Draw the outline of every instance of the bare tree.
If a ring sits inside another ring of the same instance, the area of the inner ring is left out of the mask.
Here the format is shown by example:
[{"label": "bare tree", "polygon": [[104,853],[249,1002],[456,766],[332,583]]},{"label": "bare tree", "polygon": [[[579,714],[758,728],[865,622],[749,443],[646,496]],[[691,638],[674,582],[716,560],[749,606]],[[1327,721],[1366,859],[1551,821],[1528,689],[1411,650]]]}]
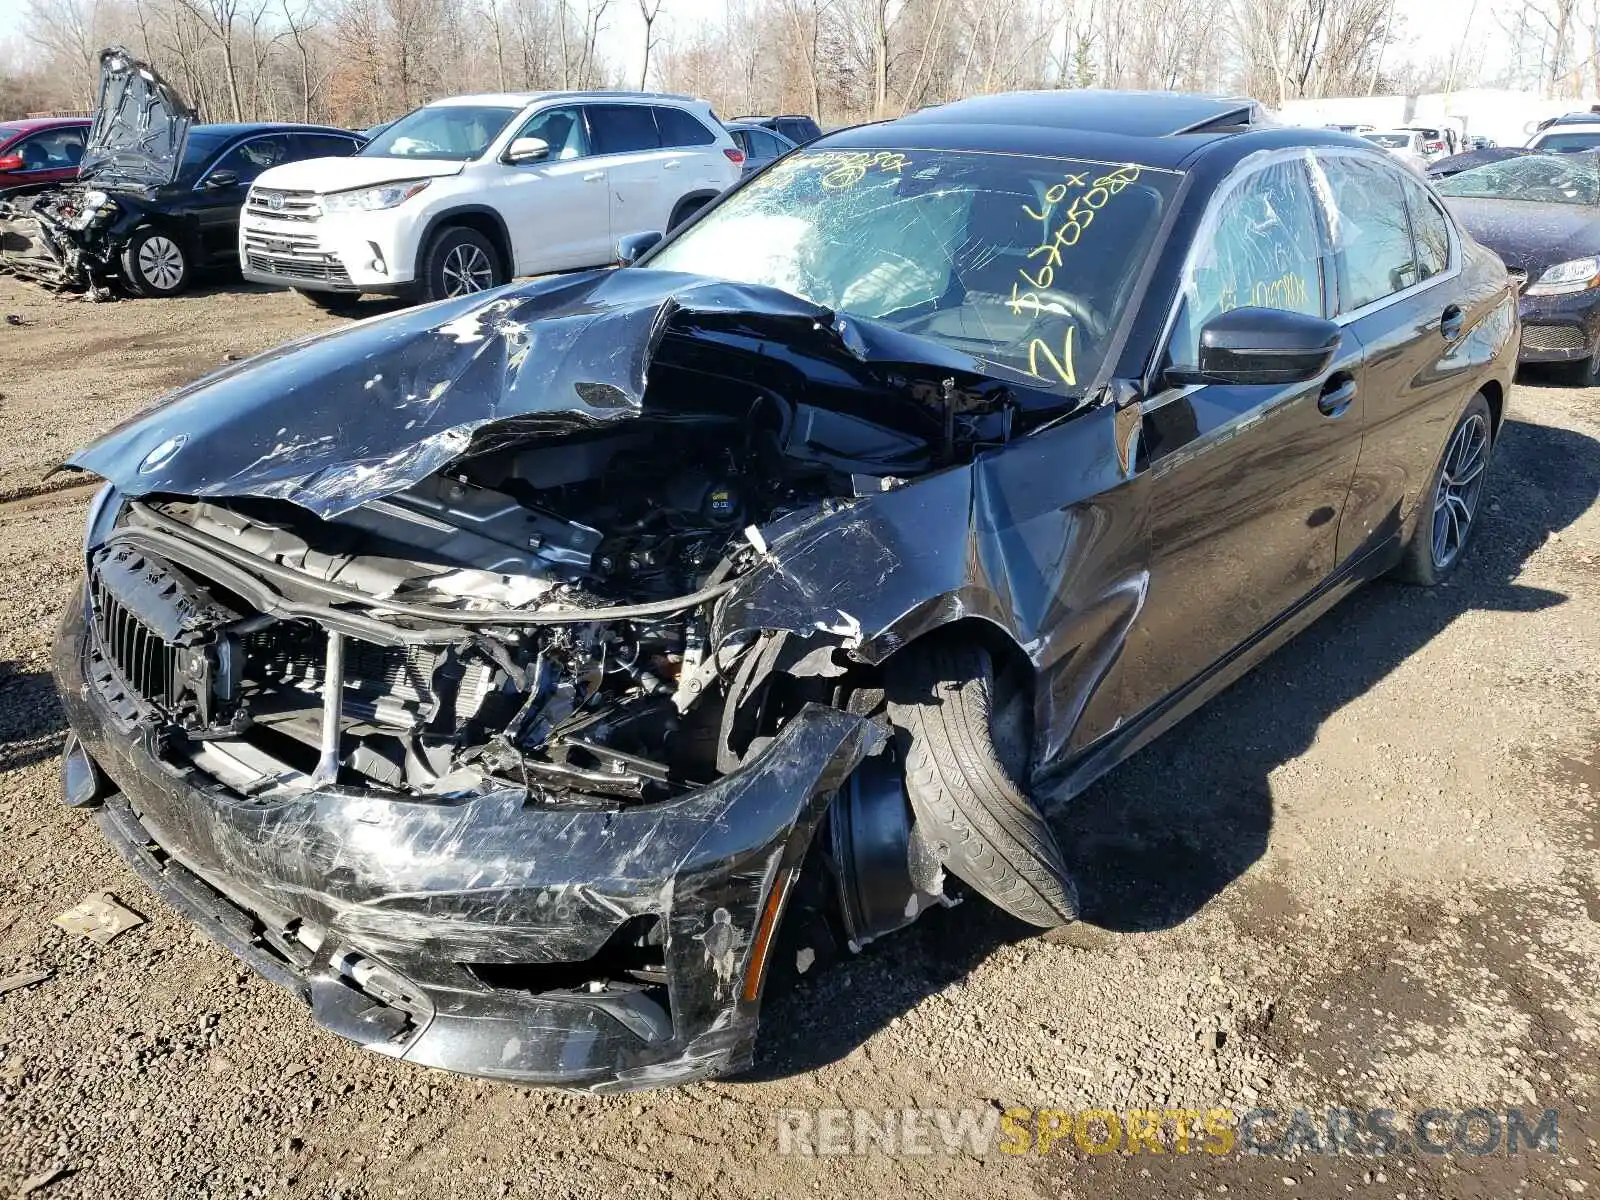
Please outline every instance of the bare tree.
[{"label": "bare tree", "polygon": [[643,60],[640,77],[639,90],[644,91],[647,86],[651,54],[657,43],[653,38],[652,31],[655,22],[660,13],[664,0],[638,0],[639,8],[644,27]]}]

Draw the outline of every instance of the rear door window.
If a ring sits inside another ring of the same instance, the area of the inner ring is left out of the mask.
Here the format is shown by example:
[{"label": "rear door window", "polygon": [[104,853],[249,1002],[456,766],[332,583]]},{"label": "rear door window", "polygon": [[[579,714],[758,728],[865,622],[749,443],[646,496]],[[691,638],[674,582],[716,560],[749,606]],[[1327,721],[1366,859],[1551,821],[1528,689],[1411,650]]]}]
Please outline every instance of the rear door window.
[{"label": "rear door window", "polygon": [[654,114],[659,132],[661,147],[691,147],[712,145],[716,142],[715,134],[697,119],[684,110],[664,106],[654,108]]},{"label": "rear door window", "polygon": [[1322,157],[1319,164],[1326,179],[1336,217],[1336,247],[1342,267],[1340,312],[1349,312],[1411,287],[1420,280],[1404,192],[1405,180],[1388,164],[1352,154]]},{"label": "rear door window", "polygon": [[590,108],[590,119],[595,153],[602,155],[634,152],[658,149],[661,145],[660,136],[650,107],[643,105],[597,105]]},{"label": "rear door window", "polygon": [[1183,284],[1179,313],[1168,349],[1174,365],[1191,366],[1197,363],[1200,328],[1212,317],[1235,308],[1249,306],[1284,310],[1319,316],[1324,315],[1324,279],[1329,255],[1303,161],[1295,159],[1276,162],[1249,173],[1217,195],[1196,237],[1196,248]]},{"label": "rear door window", "polygon": [[1444,272],[1449,265],[1450,242],[1448,221],[1437,200],[1420,184],[1413,180],[1401,178],[1410,213],[1419,278],[1424,280]]}]

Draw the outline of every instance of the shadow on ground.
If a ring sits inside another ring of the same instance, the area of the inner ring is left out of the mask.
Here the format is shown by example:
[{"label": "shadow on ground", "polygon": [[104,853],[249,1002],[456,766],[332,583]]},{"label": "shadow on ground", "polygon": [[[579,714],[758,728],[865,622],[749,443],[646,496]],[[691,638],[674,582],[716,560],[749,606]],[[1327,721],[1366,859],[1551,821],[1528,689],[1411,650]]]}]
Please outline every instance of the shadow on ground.
[{"label": "shadow on ground", "polygon": [[56,756],[60,751],[65,735],[66,725],[53,680],[47,672],[20,670],[14,662],[0,661],[0,772],[20,769]]},{"label": "shadow on ground", "polygon": [[[1211,703],[1074,799],[1052,823],[1079,885],[1083,921],[1114,932],[1157,931],[1186,921],[1263,855],[1272,826],[1270,773],[1309,748],[1324,720],[1373,686],[1465,612],[1536,612],[1564,602],[1562,594],[1516,583],[1525,561],[1554,533],[1569,525],[1600,499],[1600,442],[1574,431],[1511,420],[1502,436],[1474,543],[1454,577],[1430,590],[1382,582],[1357,593]],[[978,900],[929,916],[790,994],[767,1002],[755,1078],[775,1078],[816,1068],[847,1054],[875,1031],[943,986],[962,978],[999,946],[1033,932]]]}]

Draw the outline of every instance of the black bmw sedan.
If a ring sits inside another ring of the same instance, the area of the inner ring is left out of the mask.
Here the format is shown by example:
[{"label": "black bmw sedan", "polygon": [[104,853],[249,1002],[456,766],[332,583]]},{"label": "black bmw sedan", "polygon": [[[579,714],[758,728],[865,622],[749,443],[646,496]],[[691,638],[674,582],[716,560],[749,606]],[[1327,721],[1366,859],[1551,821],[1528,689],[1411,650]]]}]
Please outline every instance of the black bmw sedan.
[{"label": "black bmw sedan", "polygon": [[1065,802],[1367,581],[1387,574],[1430,585],[1457,569],[1476,527],[1515,364],[1519,318],[1503,265],[1461,229],[1423,181],[1361,138],[1254,124],[1254,105],[1198,97],[1054,92],[979,98],[836,134],[787,156],[667,236],[624,238],[627,267],[530,281],[374,320],[237,364],[180,392],[68,460],[107,481],[88,520],[84,584],[61,625],[54,666],[71,723],[63,785],[162,897],[306,1004],[323,1027],[399,1059],[500,1078],[602,1090],[663,1086],[739,1069],[750,1061],[764,994],[965,894],[1043,928],[1075,919],[1075,888],[1041,801]]},{"label": "black bmw sedan", "polygon": [[1476,239],[1502,256],[1520,292],[1522,322],[1520,361],[1563,363],[1575,384],[1593,384],[1600,369],[1600,154],[1584,153],[1529,154],[1468,169],[1436,184],[1458,222]]}]

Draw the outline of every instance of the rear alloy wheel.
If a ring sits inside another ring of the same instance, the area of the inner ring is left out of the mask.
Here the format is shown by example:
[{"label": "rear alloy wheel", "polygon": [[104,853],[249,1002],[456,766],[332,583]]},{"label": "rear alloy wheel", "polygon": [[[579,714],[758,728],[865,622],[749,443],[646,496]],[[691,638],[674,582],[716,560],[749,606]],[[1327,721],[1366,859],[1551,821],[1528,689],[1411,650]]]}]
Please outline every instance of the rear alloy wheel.
[{"label": "rear alloy wheel", "polygon": [[122,277],[129,290],[142,297],[164,297],[178,294],[187,288],[190,276],[190,264],[182,245],[175,239],[155,229],[141,229],[134,234],[121,254]]},{"label": "rear alloy wheel", "polygon": [[1438,583],[1456,568],[1476,527],[1487,472],[1493,449],[1493,418],[1485,398],[1475,394],[1451,434],[1397,574],[1406,581],[1426,585]]},{"label": "rear alloy wheel", "polygon": [[918,838],[938,849],[944,867],[1001,909],[1030,924],[1048,929],[1077,919],[1077,897],[1058,844],[1042,814],[1018,783],[1027,771],[1026,694],[1020,689],[999,689],[989,653],[970,643],[937,640],[910,646],[891,660],[887,683],[888,714],[897,731]]},{"label": "rear alloy wheel", "polygon": [[462,226],[442,230],[434,239],[427,253],[423,275],[423,300],[431,301],[468,295],[502,285],[505,281],[498,254],[488,239],[474,230]]}]

